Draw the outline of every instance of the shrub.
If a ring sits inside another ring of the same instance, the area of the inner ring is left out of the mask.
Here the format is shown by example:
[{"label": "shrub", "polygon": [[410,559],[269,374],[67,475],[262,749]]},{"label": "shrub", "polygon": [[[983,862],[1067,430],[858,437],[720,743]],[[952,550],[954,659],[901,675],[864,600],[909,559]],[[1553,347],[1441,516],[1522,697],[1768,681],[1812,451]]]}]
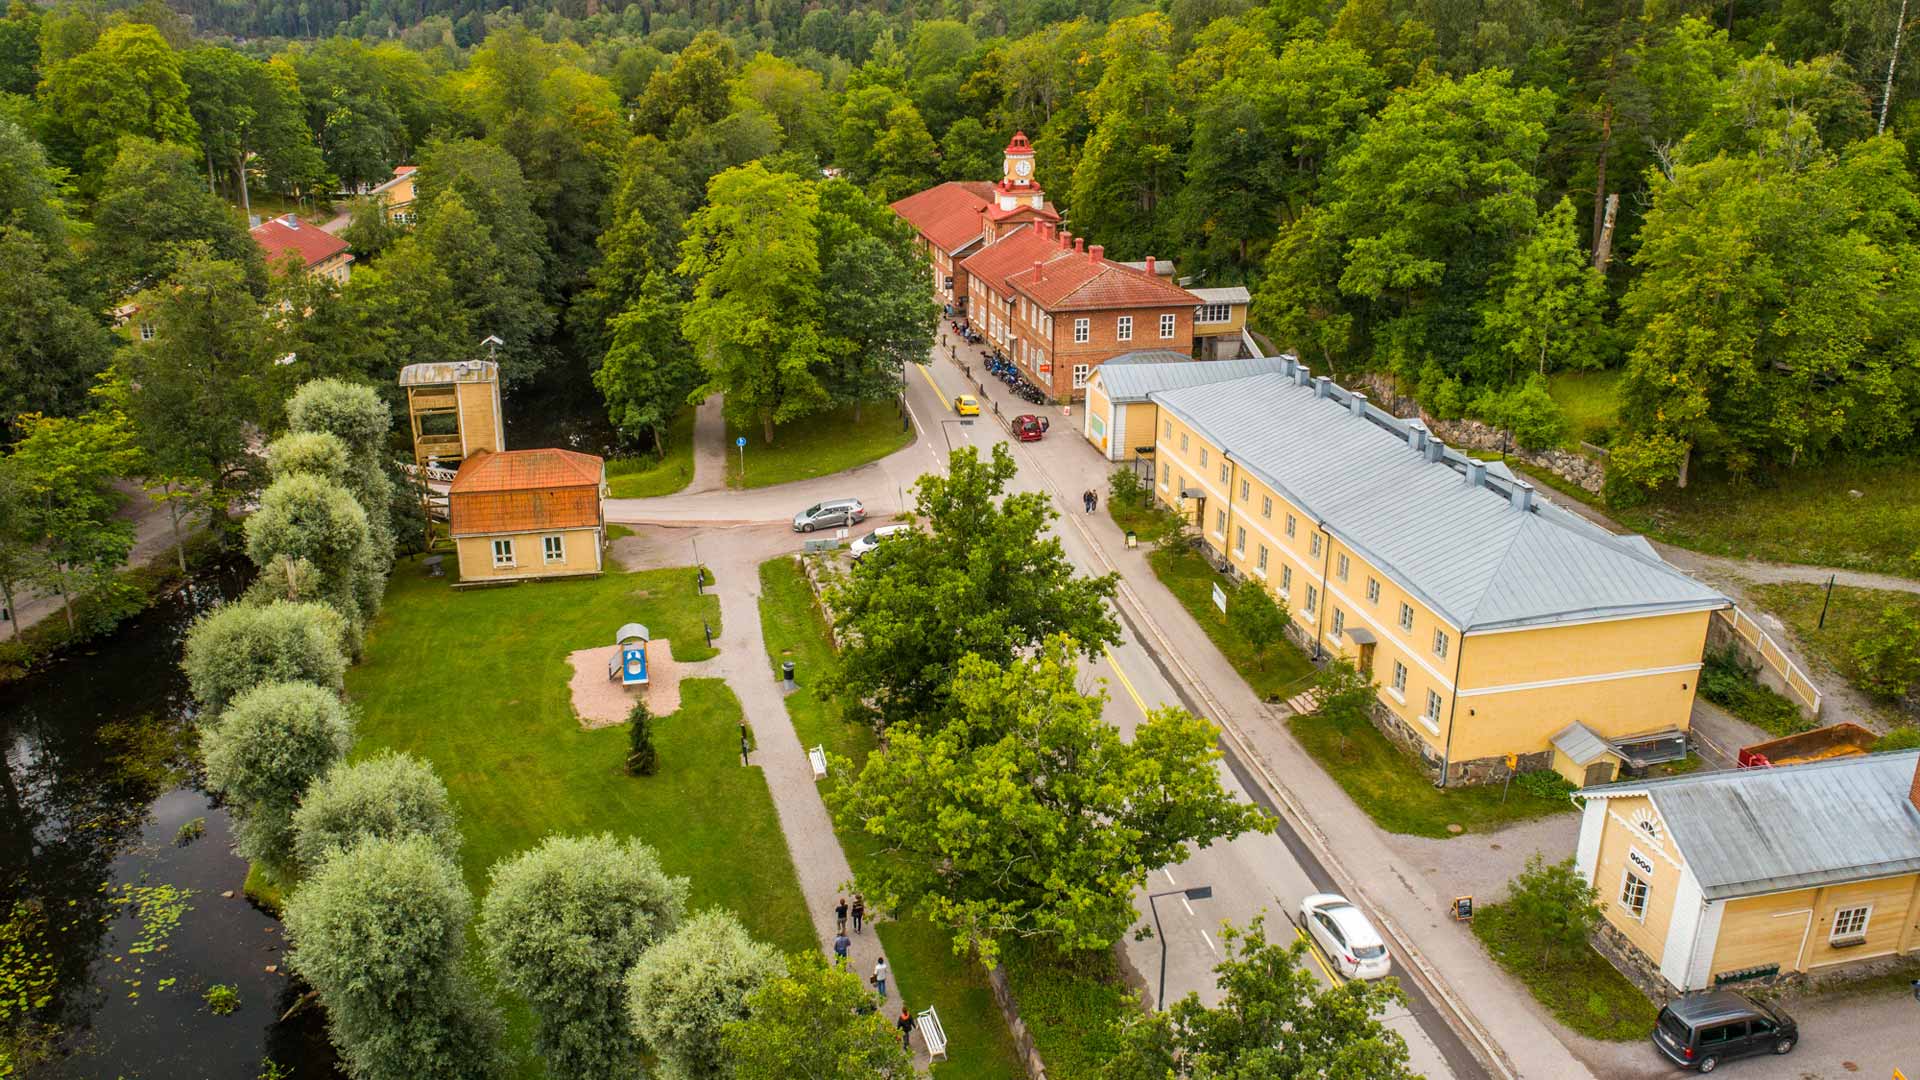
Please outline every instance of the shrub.
[{"label": "shrub", "polygon": [[1515,783],[1528,795],[1548,801],[1562,801],[1578,790],[1577,786],[1550,769],[1523,772],[1515,778]]},{"label": "shrub", "polygon": [[1514,947],[1538,957],[1561,957],[1589,949],[1588,937],[1602,917],[1596,890],[1581,877],[1571,859],[1549,864],[1538,852],[1530,856],[1525,869],[1512,880],[1504,906],[1513,917],[1509,935]]},{"label": "shrub", "polygon": [[717,1080],[728,1075],[721,1044],[724,1025],[747,1016],[746,999],[753,990],[784,973],[784,965],[776,949],[753,940],[730,913],[718,910],[699,913],[643,954],[628,975],[628,1008],[635,1032],[659,1057],[666,1072],[693,1080]]},{"label": "shrub", "polygon": [[1810,729],[1815,724],[1805,718],[1791,700],[1758,683],[1755,677],[1758,669],[1746,663],[1733,645],[1711,650],[1704,655],[1699,690],[1708,700],[1773,734],[1783,736]]},{"label": "shrub", "polygon": [[1500,396],[1495,405],[1494,421],[1511,430],[1517,443],[1527,449],[1544,449],[1558,444],[1567,434],[1568,420],[1549,392],[1546,378],[1536,373],[1522,386]]},{"label": "shrub", "polygon": [[1884,752],[1920,749],[1920,725],[1903,725],[1879,737],[1871,748],[1873,752]]},{"label": "shrub", "polygon": [[365,760],[335,766],[308,789],[293,817],[293,848],[298,864],[309,873],[334,854],[350,849],[365,838],[396,839],[421,835],[451,860],[458,856],[461,839],[446,788],[428,764],[403,752],[383,751]]},{"label": "shrub", "polygon": [[657,752],[652,739],[653,717],[645,702],[636,700],[627,719],[629,734],[629,749],[625,761],[627,773],[636,776],[653,776],[657,770]]},{"label": "shrub", "polygon": [[194,697],[209,718],[216,716],[235,696],[262,683],[272,681],[303,681],[337,692],[341,690],[347,661],[342,647],[346,629],[341,614],[324,604],[275,602],[259,607],[229,605],[198,618],[188,632],[182,663]]},{"label": "shrub", "polygon": [[1888,605],[1883,610],[1875,628],[1855,643],[1853,653],[1860,670],[1860,682],[1869,692],[1895,699],[1907,697],[1920,688],[1920,618],[1895,605]]},{"label": "shrub", "polygon": [[236,848],[244,857],[266,863],[276,871],[290,867],[293,812],[306,788],[344,756],[352,744],[352,723],[337,694],[308,683],[282,682],[261,685],[236,697],[215,724],[203,732],[202,745],[209,787],[227,799],[236,816]]}]

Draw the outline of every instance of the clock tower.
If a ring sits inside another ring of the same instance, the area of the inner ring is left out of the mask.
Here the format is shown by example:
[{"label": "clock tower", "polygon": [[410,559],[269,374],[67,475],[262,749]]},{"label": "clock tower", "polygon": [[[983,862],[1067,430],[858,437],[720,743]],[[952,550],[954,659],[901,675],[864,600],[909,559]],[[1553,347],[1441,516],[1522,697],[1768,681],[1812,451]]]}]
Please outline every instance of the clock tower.
[{"label": "clock tower", "polygon": [[1004,214],[1023,208],[1043,209],[1045,205],[1044,192],[1033,177],[1035,157],[1033,148],[1023,132],[1017,132],[1004,151],[1003,178],[997,186],[996,199],[999,210]]}]

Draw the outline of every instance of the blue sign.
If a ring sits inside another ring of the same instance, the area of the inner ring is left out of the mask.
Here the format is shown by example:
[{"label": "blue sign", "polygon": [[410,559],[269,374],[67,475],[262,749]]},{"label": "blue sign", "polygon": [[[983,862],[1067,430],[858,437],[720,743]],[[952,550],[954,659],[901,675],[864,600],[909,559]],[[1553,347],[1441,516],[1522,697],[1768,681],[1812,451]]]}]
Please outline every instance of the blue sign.
[{"label": "blue sign", "polygon": [[743,435],[736,438],[736,448],[744,448],[747,441]]}]

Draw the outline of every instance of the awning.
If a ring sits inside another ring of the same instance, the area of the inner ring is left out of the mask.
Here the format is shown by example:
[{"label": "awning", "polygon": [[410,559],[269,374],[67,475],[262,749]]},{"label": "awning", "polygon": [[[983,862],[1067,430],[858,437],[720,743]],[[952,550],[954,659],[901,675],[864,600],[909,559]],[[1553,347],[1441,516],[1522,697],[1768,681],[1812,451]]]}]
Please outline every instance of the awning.
[{"label": "awning", "polygon": [[1344,635],[1353,643],[1359,645],[1371,645],[1376,643],[1376,639],[1372,633],[1365,628],[1349,627],[1344,630]]}]

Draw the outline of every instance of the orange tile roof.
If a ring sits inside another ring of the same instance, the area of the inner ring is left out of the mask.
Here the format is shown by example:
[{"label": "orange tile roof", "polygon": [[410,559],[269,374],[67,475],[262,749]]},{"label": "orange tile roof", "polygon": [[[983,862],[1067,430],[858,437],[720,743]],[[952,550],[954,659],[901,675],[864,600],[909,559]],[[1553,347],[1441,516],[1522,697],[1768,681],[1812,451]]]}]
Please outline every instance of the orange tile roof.
[{"label": "orange tile roof", "polygon": [[449,489],[450,533],[456,536],[557,529],[596,527],[601,524],[600,490],[604,474],[604,460],[596,456],[557,448],[494,452],[479,451],[464,461]]},{"label": "orange tile roof", "polygon": [[1043,237],[1033,226],[1021,226],[1015,231],[1002,235],[996,242],[964,260],[959,266],[971,277],[986,283],[996,291],[1005,295],[1009,276],[1024,268],[1030,271],[1034,261],[1054,258],[1066,253],[1061,252],[1056,241]]},{"label": "orange tile roof", "polygon": [[993,185],[987,182],[973,181],[950,181],[905,197],[891,204],[891,209],[914,227],[933,244],[945,252],[952,253],[978,237],[982,231],[982,215],[991,204]]},{"label": "orange tile roof", "polygon": [[1195,295],[1143,270],[1078,251],[1059,250],[1055,241],[1057,256],[1045,259],[1037,274],[1033,264],[1035,258],[1028,258],[1022,268],[1007,273],[1003,290],[1022,293],[1046,311],[1090,310],[1151,306],[1193,306],[1201,303]]},{"label": "orange tile roof", "polygon": [[301,223],[295,215],[290,214],[282,218],[270,219],[251,229],[250,234],[262,249],[269,266],[277,265],[289,251],[299,256],[303,268],[309,269],[348,250],[347,242],[315,225]]}]

